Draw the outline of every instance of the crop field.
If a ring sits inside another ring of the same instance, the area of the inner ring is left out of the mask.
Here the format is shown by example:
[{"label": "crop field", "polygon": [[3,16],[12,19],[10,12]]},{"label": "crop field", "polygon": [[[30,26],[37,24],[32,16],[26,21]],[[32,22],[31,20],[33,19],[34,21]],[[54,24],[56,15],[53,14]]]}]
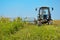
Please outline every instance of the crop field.
[{"label": "crop field", "polygon": [[60,20],[54,20],[52,25],[47,25],[45,24],[41,26],[38,26],[27,22],[23,22],[21,18],[19,17],[16,18],[12,20],[9,18],[1,17],[0,20],[0,40],[60,40]]}]

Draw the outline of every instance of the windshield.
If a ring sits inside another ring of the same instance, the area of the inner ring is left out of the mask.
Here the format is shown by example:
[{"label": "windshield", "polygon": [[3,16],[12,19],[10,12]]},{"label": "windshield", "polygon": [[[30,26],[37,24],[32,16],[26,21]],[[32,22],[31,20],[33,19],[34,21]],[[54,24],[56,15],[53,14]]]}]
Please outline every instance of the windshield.
[{"label": "windshield", "polygon": [[43,16],[46,15],[47,17],[48,13],[48,10],[46,9],[41,9],[40,12],[40,16],[42,20],[43,18]]}]

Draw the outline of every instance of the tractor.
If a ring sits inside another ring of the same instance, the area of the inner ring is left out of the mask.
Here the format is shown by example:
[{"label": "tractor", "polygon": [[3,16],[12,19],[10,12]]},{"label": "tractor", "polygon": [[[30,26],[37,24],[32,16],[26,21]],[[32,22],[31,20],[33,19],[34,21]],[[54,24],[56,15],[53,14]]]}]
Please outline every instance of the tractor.
[{"label": "tractor", "polygon": [[[43,24],[48,24],[48,25],[52,24],[52,20],[53,21],[51,17],[50,8],[48,7],[40,7],[38,11],[38,13],[37,22],[35,19],[35,23],[39,25],[39,26]],[[35,10],[37,11],[37,7]],[[53,11],[53,8],[52,9]]]}]

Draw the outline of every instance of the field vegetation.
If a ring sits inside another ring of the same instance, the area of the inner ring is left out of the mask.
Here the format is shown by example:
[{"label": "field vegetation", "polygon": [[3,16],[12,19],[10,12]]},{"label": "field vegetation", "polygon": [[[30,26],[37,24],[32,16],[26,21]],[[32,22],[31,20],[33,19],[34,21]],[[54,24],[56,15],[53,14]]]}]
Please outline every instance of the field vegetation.
[{"label": "field vegetation", "polygon": [[23,23],[22,18],[19,17],[15,18],[12,20],[9,18],[4,17],[0,17],[0,40],[60,40],[60,20],[54,20],[52,25],[48,25],[44,24],[45,25],[39,26],[35,25],[28,22],[26,22],[24,21]]}]

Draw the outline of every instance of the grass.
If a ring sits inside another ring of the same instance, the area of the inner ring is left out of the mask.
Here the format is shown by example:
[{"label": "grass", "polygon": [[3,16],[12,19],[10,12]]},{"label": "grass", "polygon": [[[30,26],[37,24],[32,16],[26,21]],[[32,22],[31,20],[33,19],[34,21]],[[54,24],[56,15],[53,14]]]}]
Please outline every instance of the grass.
[{"label": "grass", "polygon": [[[60,40],[60,21],[56,20],[58,21],[54,20],[53,22],[53,25],[45,25],[39,26],[31,24],[27,23],[29,22],[24,22],[20,19],[22,18],[17,17],[19,18],[15,18],[13,21],[9,21],[8,18],[1,18],[0,21],[0,40]],[[8,20],[8,21],[7,22],[7,20]]]},{"label": "grass", "polygon": [[[30,26],[26,28],[24,28],[16,33],[16,34],[13,35],[12,37],[16,37],[17,39],[16,40],[60,40],[60,33],[59,34],[60,30],[58,30],[58,28],[55,28],[53,25],[45,25],[45,26],[40,26],[39,28],[38,26],[33,26],[33,25]],[[56,32],[56,31],[59,31],[59,32]],[[60,28],[59,28],[60,29]]]}]

